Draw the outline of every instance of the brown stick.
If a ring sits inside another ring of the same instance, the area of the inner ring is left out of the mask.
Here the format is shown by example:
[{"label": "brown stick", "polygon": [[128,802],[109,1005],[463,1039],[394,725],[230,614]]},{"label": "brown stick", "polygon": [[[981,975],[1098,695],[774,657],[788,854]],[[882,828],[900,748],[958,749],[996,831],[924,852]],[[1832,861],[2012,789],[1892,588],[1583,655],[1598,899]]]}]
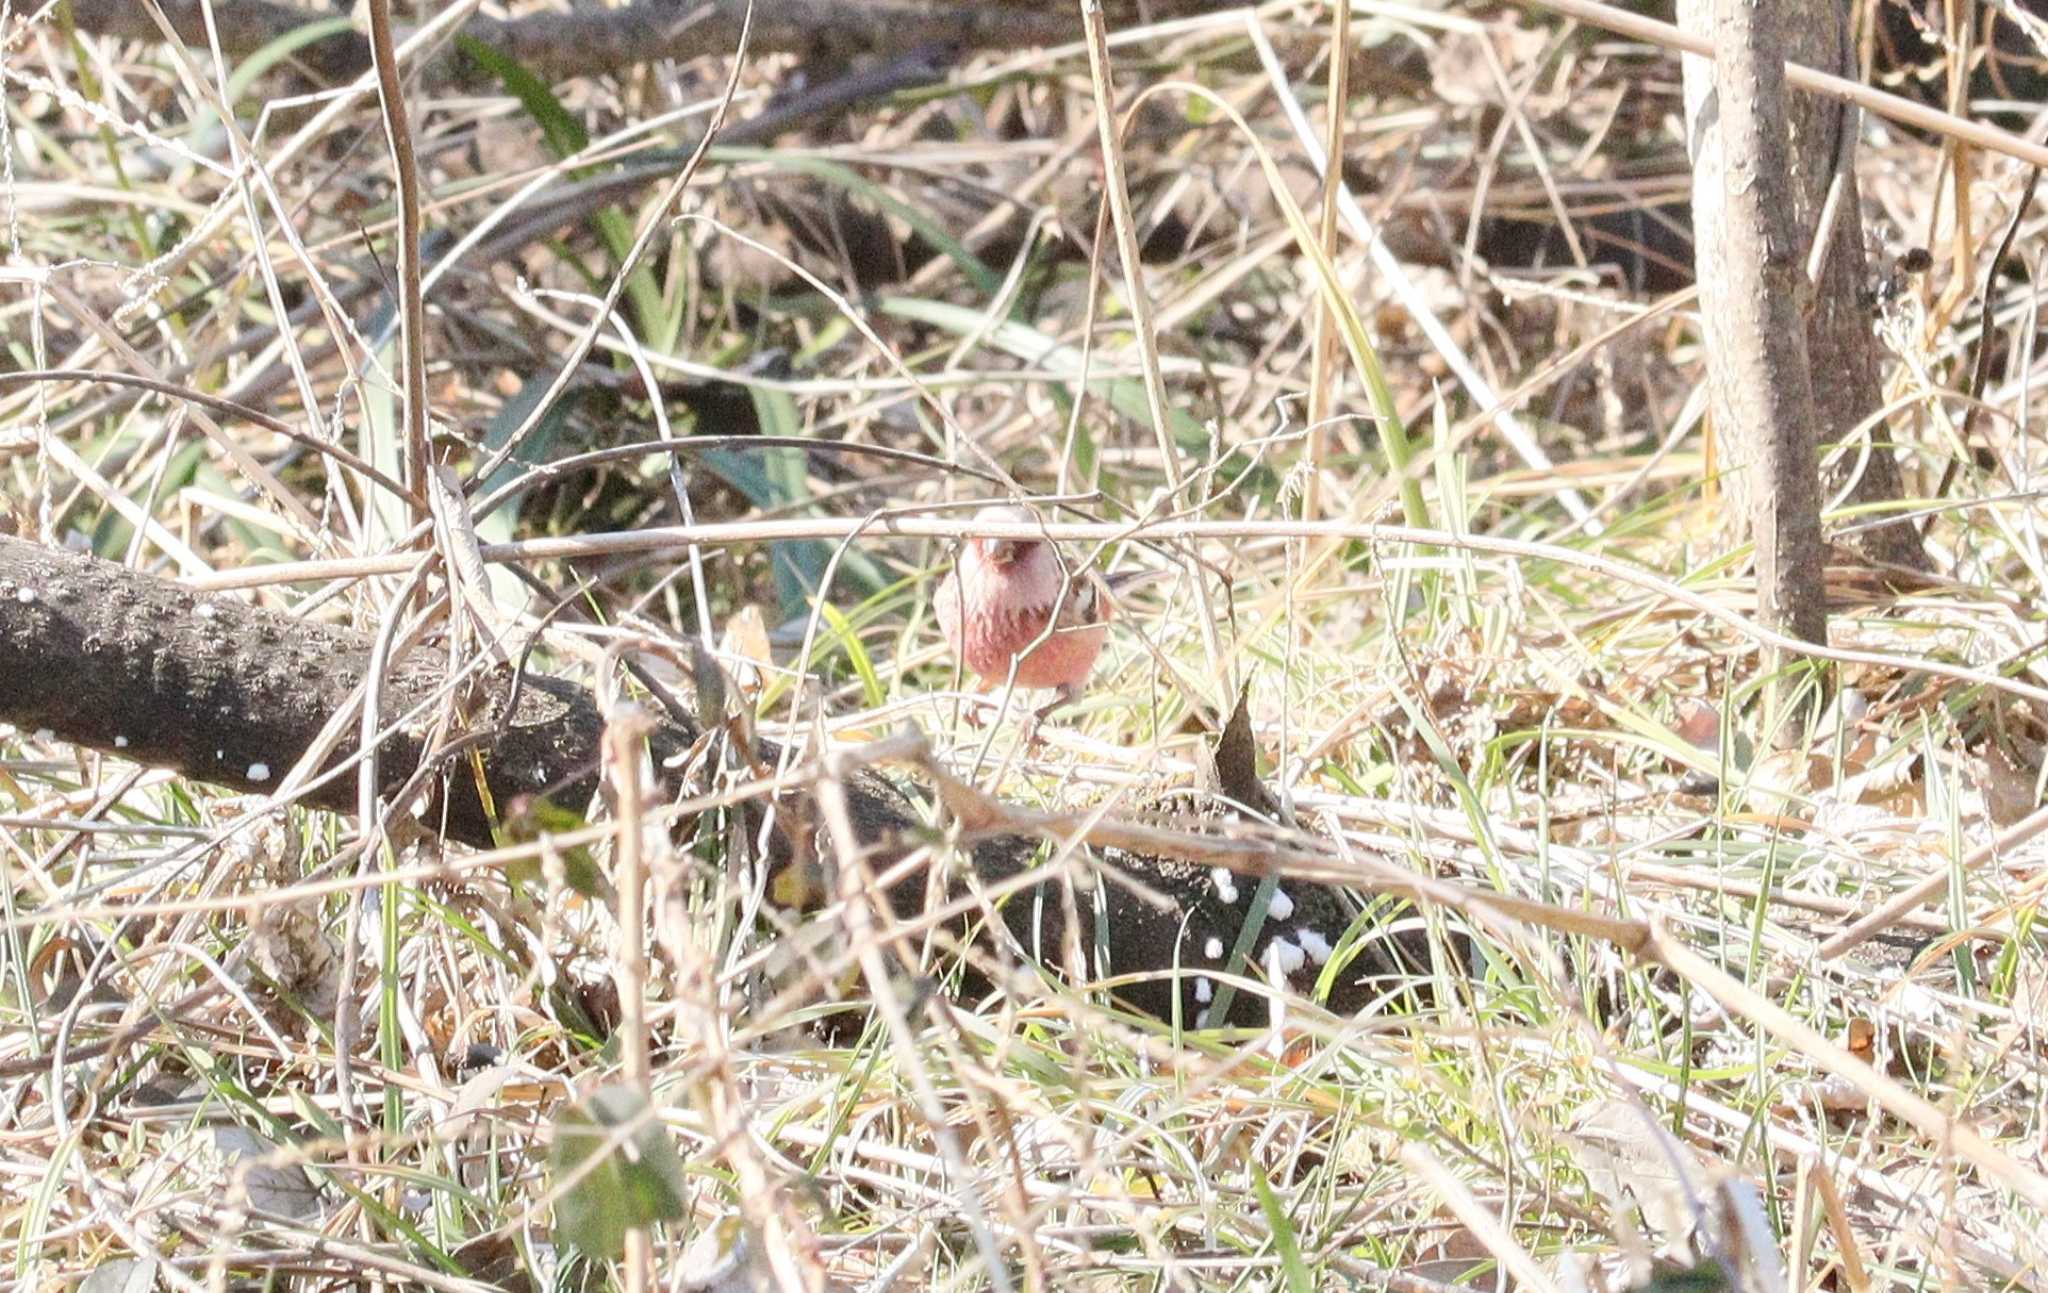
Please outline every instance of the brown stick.
[{"label": "brown stick", "polygon": [[[1928,876],[1819,946],[1818,955],[1822,961],[1836,959],[1880,933],[1900,923],[1911,913],[1937,895],[1950,882],[1950,871],[1943,869]],[[2048,830],[2048,808],[2043,808],[1964,857],[1958,866],[1966,874]]]},{"label": "brown stick", "polygon": [[[420,258],[422,214],[418,169],[393,34],[390,0],[368,0],[372,52],[399,200],[398,255],[401,352],[404,372],[404,476],[409,492],[423,501],[428,492],[427,481],[432,468],[427,432],[426,334]],[[423,519],[428,513],[424,501],[417,505],[415,515]]]}]

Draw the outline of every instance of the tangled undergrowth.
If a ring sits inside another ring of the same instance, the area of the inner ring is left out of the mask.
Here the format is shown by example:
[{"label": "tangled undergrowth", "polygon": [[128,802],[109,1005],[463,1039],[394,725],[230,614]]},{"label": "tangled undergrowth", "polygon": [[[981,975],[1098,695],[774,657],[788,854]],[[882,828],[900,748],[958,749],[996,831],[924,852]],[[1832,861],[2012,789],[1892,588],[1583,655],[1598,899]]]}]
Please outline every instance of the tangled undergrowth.
[{"label": "tangled undergrowth", "polygon": [[[1691,277],[1684,122],[1673,52],[1534,11],[1355,5],[1340,136],[1346,203],[1323,211],[1333,16],[1313,3],[1118,16],[1107,87],[1086,43],[852,54],[783,45],[549,77],[482,46],[413,55],[406,92],[424,207],[425,329],[405,335],[397,189],[373,76],[335,89],[297,37],[225,55],[105,28],[77,1],[2,13],[0,499],[13,531],[369,633],[408,614],[414,506],[375,478],[407,479],[406,366],[422,359],[433,451],[475,487],[451,519],[494,559],[423,649],[495,653],[655,710],[671,689],[783,746],[813,781],[913,725],[988,813],[1082,815],[1037,861],[1082,888],[1107,881],[1081,825],[1191,826],[1171,792],[1213,778],[1215,735],[1241,691],[1287,858],[1241,884],[1279,921],[1289,884],[1336,884],[1356,919],[1299,946],[1419,936],[1412,980],[1355,1014],[1297,988],[1252,963],[1213,985],[1269,1004],[1259,1029],[1147,1017],[1062,950],[983,961],[963,994],[954,940],[848,900],[837,867],[772,867],[741,808],[763,788],[728,766],[690,806],[555,803],[490,853],[153,770],[41,731],[0,728],[0,1214],[13,1286],[576,1288],[1282,1288],[2039,1288],[2045,1275],[2048,972],[2039,936],[2048,674],[2044,668],[2039,215],[2019,163],[1982,153],[1958,202],[1940,139],[1866,122],[1859,162],[1890,403],[1878,442],[1830,446],[1833,488],[1864,453],[1896,453],[1931,570],[1874,570],[1851,551],[1866,512],[1831,510],[1831,651],[1785,654],[1757,628],[1748,550],[1727,544]],[[1099,520],[1073,561],[1171,573],[1125,602],[1085,698],[1025,739],[1030,697],[977,697],[944,656],[929,599],[950,547],[884,524],[1019,496],[1052,521]],[[905,776],[938,867],[958,867],[965,833],[928,777]],[[743,520],[751,539],[691,545],[691,527]],[[1105,164],[1096,94],[1115,101],[1120,132]],[[603,536],[681,526],[660,546]]]}]

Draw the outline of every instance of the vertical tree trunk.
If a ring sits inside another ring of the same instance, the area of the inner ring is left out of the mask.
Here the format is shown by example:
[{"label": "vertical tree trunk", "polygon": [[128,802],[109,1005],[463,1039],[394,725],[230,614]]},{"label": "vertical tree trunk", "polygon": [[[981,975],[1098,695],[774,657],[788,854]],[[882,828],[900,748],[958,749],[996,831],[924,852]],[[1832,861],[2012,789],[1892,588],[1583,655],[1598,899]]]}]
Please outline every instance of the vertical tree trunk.
[{"label": "vertical tree trunk", "polygon": [[1728,484],[1756,544],[1760,610],[1764,622],[1806,640],[1825,641],[1826,625],[1815,447],[1819,422],[1805,330],[1805,305],[1811,299],[1801,255],[1808,241],[1796,220],[1783,70],[1785,9],[1799,0],[1691,0],[1688,17],[1697,24],[1705,5],[1716,58],[1700,77],[1712,90],[1695,101],[1695,69],[1687,66],[1689,125],[1695,154],[1694,197],[1697,262],[1716,430],[1730,450]]},{"label": "vertical tree trunk", "polygon": [[[1818,282],[1811,289],[1796,328],[1806,343],[1817,444],[1849,443],[1827,485],[1830,493],[1847,486],[1850,502],[1896,501],[1902,483],[1886,427],[1857,432],[1882,403],[1881,351],[1861,299],[1868,273],[1854,164],[1855,114],[1843,103],[1804,94],[1785,99],[1781,88],[1775,121],[1790,129],[1784,152],[1794,257],[1803,270],[1838,170],[1840,186]],[[1715,334],[1713,298],[1724,286],[1728,213],[1721,204],[1726,110],[1715,93],[1716,71],[1700,58],[1683,61],[1688,128],[1694,158],[1696,261],[1711,340]],[[1847,6],[1836,0],[1767,0],[1771,79],[1779,80],[1777,60],[1788,59],[1824,69],[1849,68]],[[1730,523],[1747,534],[1755,511],[1748,492],[1757,475],[1749,425],[1735,412],[1730,390],[1717,375],[1713,386],[1715,425],[1735,464],[1752,464],[1730,478]],[[1927,567],[1917,532],[1909,522],[1860,530],[1850,542],[1866,559],[1918,569]],[[1686,29],[1716,38],[1716,0],[1679,0],[1679,20]]]},{"label": "vertical tree trunk", "polygon": [[[1806,328],[1820,443],[1850,445],[1822,482],[1831,494],[1846,485],[1848,500],[1857,503],[1894,502],[1902,496],[1902,480],[1888,425],[1860,431],[1869,453],[1857,452],[1859,428],[1883,405],[1882,351],[1862,296],[1872,276],[1866,253],[1855,162],[1858,115],[1850,106],[1803,93],[1789,103],[1793,200],[1804,256],[1838,171],[1841,189],[1822,271],[1809,307]],[[1773,0],[1782,5],[1787,27],[1784,57],[1809,65],[1855,73],[1846,0]],[[1868,560],[1923,570],[1929,565],[1913,522],[1902,520],[1857,532],[1848,543]]]}]

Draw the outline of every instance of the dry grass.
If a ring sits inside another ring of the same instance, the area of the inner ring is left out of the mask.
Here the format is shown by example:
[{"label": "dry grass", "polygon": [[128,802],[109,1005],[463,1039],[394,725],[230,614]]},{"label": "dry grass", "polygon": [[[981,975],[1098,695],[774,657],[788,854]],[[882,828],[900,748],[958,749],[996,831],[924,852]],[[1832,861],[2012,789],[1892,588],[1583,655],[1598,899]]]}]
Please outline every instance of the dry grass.
[{"label": "dry grass", "polygon": [[[1328,15],[1288,4],[1118,31],[1108,87],[1086,44],[972,56],[939,88],[902,91],[773,141],[682,161],[730,87],[730,119],[753,118],[796,69],[782,56],[566,81],[553,107],[488,90],[418,92],[409,104],[426,209],[425,374],[437,442],[492,490],[572,453],[643,447],[535,476],[475,525],[578,609],[547,623],[538,663],[628,696],[613,646],[711,639],[765,732],[836,762],[910,721],[949,768],[1021,807],[1124,818],[1196,765],[1198,718],[1249,686],[1263,758],[1296,823],[1374,877],[1448,882],[1405,919],[1479,936],[1474,967],[1440,961],[1423,999],[1344,1019],[1297,997],[1268,1035],[1238,1037],[1134,1017],[1096,985],[1016,968],[992,1001],[927,1003],[863,903],[782,912],[712,811],[681,841],[603,820],[589,847],[638,905],[628,918],[566,889],[560,847],[478,859],[0,728],[0,1252],[15,1286],[318,1287],[373,1281],[457,1287],[1163,1288],[1623,1288],[1716,1257],[1741,1289],[2038,1288],[2048,1281],[2048,967],[2041,944],[2044,668],[2039,209],[2026,216],[1990,319],[2006,355],[1973,432],[1996,459],[1924,506],[1938,577],[1901,593],[1853,566],[1835,572],[1834,659],[1794,670],[1829,698],[1800,717],[1766,716],[1745,554],[1720,545],[1690,293],[1598,250],[1687,191],[1676,65],[1665,52],[1539,16],[1358,5],[1342,142],[1355,209],[1324,218],[1310,158],[1327,137]],[[251,405],[404,477],[393,170],[375,94],[307,94],[283,67],[223,79],[205,53],[76,37],[35,7],[5,28],[0,368],[119,370]],[[340,459],[194,404],[75,378],[0,386],[0,495],[32,533],[318,617],[374,629],[403,607],[410,506]],[[1086,557],[1177,572],[1126,607],[1090,697],[1026,748],[1014,716],[973,727],[927,608],[940,539],[818,536],[1014,491],[1068,498]],[[1964,235],[1933,144],[1881,126],[1861,154],[1875,240],[1941,252],[1875,319],[1892,346],[1890,436],[1922,497],[1953,457],[1981,328],[1973,301],[2026,176],[1979,154]],[[560,1241],[579,1185],[565,1109],[624,1083],[613,1139],[675,1149],[678,1217],[595,1270]],[[747,542],[588,545],[574,561],[533,539],[754,521]],[[850,1031],[818,1035],[807,970],[876,1001]],[[1835,956],[1822,942],[1932,876],[1931,898]],[[550,607],[495,569],[496,630],[525,635]],[[1103,168],[1095,105],[1147,91]],[[645,146],[675,149],[639,187],[597,190]],[[688,444],[754,431],[815,441],[814,451]],[[1553,229],[1552,268],[1515,252],[1533,225]],[[1098,222],[1104,175],[1129,188],[1128,208]],[[1144,313],[1134,313],[1124,267],[1142,246]],[[474,236],[487,252],[445,267],[448,245]]]}]

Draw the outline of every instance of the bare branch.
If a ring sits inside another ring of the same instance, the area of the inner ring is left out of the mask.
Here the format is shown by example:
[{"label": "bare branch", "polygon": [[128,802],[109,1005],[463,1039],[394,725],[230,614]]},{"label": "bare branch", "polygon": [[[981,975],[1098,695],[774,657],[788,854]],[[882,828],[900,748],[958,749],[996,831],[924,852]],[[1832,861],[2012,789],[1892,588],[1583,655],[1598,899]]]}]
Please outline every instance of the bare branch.
[{"label": "bare branch", "polygon": [[[369,636],[260,609],[233,597],[205,594],[110,563],[0,535],[0,721],[238,790],[269,792],[320,741],[332,715],[353,708],[373,652]],[[1130,978],[1117,995],[1160,1018],[1196,1017],[1199,970],[1218,967],[1206,949],[1234,945],[1251,889],[1216,880],[1214,868],[1264,869],[1290,863],[1292,877],[1310,857],[1257,843],[1169,830],[1112,832],[1089,823],[1109,847],[1103,884],[1075,886],[1082,946],[1107,946],[1111,962],[1094,970]],[[571,683],[494,668],[468,680],[485,720],[430,772],[424,820],[455,842],[489,848],[492,826],[477,794],[469,752],[476,747],[495,804],[547,789],[561,802],[581,806],[595,792],[606,723],[591,694]],[[379,710],[394,723],[378,746],[378,786],[387,797],[417,779],[424,739],[403,716],[430,708],[448,683],[442,658],[414,649],[390,663]],[[841,780],[850,825],[879,872],[923,854],[935,838],[908,796],[878,775],[855,770]],[[972,847],[965,889],[1010,887],[1037,867],[1041,837],[1079,843],[1079,821],[1002,808]],[[1311,934],[1293,949],[1337,944],[1351,921],[1351,909],[1335,888],[1305,878],[1288,880],[1293,920],[1267,923],[1256,950],[1260,960],[1275,941]],[[1065,867],[1052,867],[1001,907],[1013,948],[1056,949],[1066,942]],[[1408,952],[1374,945],[1339,977],[1328,1003],[1337,1012],[1360,1009]],[[653,723],[647,737],[656,768],[673,768],[700,733],[674,715]],[[898,920],[920,921],[927,903],[925,868],[918,863],[891,879],[886,894]],[[353,776],[329,775],[303,797],[310,806],[355,812]],[[346,736],[320,765],[336,775],[350,767],[353,739]],[[782,856],[822,856],[817,839],[771,841]],[[1231,1012],[1236,1023],[1260,1023],[1266,1003],[1253,996]],[[802,803],[777,818],[787,825],[822,820]],[[1341,873],[1332,857],[1323,880],[1370,879]],[[755,757],[772,763],[780,752],[763,745]],[[969,974],[965,989],[977,993],[986,981]]]}]

